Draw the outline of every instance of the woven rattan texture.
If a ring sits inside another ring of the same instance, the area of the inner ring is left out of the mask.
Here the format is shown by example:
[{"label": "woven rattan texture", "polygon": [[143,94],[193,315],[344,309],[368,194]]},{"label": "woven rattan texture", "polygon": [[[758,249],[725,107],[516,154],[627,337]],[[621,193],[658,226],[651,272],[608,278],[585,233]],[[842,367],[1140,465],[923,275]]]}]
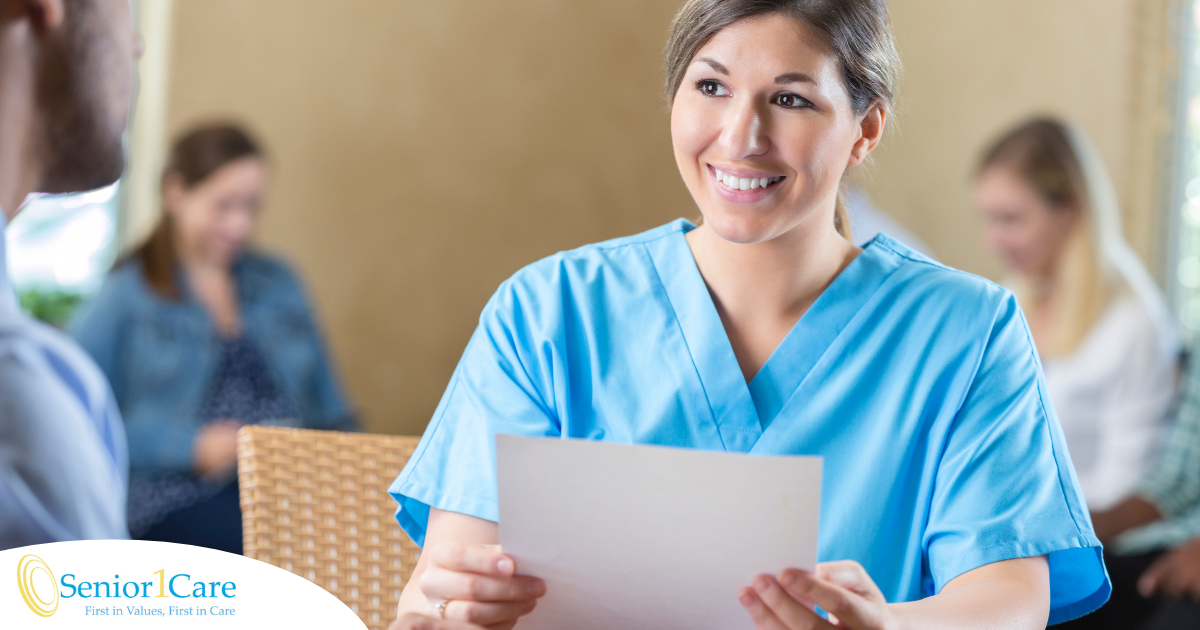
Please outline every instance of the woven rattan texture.
[{"label": "woven rattan texture", "polygon": [[303,576],[326,589],[355,611],[370,630],[383,630],[393,621],[400,592],[416,566],[420,550],[394,522],[395,503],[386,491],[417,446],[416,438],[249,426],[238,433],[238,469],[245,555]]}]

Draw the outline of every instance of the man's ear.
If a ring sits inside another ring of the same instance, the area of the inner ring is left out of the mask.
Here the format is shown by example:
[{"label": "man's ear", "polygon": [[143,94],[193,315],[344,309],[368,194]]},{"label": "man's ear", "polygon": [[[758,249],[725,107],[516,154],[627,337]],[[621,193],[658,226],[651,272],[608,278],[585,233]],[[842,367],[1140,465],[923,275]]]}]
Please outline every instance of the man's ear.
[{"label": "man's ear", "polygon": [[65,15],[64,0],[16,0],[17,10],[22,10],[29,16],[36,31],[41,32],[57,29],[62,25]]},{"label": "man's ear", "polygon": [[871,152],[876,148],[882,137],[887,117],[887,111],[881,102],[875,101],[859,121],[860,137],[852,148],[850,161],[847,167],[854,167],[862,163]]}]

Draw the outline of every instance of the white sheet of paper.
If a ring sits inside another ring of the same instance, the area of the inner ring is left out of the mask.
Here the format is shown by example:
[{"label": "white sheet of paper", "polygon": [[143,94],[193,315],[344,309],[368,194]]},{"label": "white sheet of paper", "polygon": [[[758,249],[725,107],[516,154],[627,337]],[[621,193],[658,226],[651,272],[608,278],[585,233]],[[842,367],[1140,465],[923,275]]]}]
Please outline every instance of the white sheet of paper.
[{"label": "white sheet of paper", "polygon": [[519,573],[544,578],[548,590],[533,613],[519,621],[516,630],[753,630],[754,625],[736,597],[760,573],[774,574],[788,567],[811,570],[816,563],[822,460],[816,457],[762,457],[739,454],[549,438],[527,438],[499,435],[496,442],[501,544],[517,561]]}]

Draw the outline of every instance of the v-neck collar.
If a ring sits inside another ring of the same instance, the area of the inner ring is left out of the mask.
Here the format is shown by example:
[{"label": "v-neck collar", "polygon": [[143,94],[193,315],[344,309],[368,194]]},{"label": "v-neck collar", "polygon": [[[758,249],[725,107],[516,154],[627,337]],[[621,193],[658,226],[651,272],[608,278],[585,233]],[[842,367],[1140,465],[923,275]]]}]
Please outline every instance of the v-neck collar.
[{"label": "v-neck collar", "polygon": [[765,429],[779,414],[849,322],[854,318],[896,266],[884,260],[886,253],[878,238],[871,241],[835,278],[800,318],[747,385],[761,425]]},{"label": "v-neck collar", "polygon": [[752,380],[747,384],[714,303],[685,237],[696,225],[679,218],[668,235],[645,243],[673,309],[726,450],[746,452],[752,449],[765,430],[791,400],[792,396],[845,327],[898,265],[887,236],[877,237],[838,275],[793,327]]}]

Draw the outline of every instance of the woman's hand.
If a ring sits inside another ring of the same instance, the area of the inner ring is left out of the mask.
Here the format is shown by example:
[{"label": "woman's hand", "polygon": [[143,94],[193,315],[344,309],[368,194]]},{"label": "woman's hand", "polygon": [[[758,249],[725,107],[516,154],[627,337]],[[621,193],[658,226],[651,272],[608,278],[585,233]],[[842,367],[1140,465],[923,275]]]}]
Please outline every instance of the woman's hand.
[{"label": "woman's hand", "polygon": [[518,618],[531,612],[546,589],[544,582],[538,578],[516,575],[517,567],[514,559],[502,553],[497,545],[476,544],[458,541],[445,541],[427,549],[428,564],[419,579],[420,589],[429,603],[435,607],[444,603],[444,618],[448,620],[464,621],[496,629],[507,629],[513,626]]},{"label": "woman's hand", "polygon": [[205,425],[199,430],[194,443],[193,461],[195,474],[202,477],[220,478],[225,476],[236,467],[236,434],[242,425],[240,421],[226,419],[211,422]]},{"label": "woman's hand", "polygon": [[[755,579],[752,587],[742,589],[739,595],[740,601],[750,614],[759,630],[828,630],[836,628],[846,628],[854,630],[894,630],[899,626],[883,595],[862,566],[852,561],[819,564],[813,573],[788,568],[777,576],[762,575]],[[827,621],[814,612],[816,605],[831,614]]]}]

